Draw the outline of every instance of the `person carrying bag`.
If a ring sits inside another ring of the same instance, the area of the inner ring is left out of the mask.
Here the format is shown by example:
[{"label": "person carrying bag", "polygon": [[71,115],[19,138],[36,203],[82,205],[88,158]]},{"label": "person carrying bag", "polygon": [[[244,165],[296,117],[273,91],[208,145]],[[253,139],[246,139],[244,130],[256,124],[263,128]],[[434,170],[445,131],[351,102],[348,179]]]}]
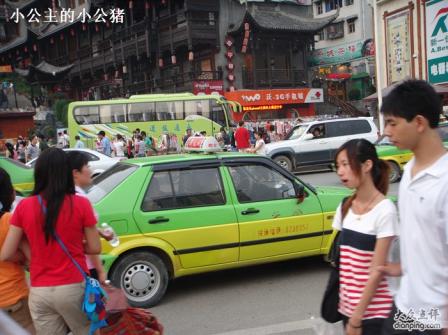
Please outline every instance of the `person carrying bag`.
[{"label": "person carrying bag", "polygon": [[391,243],[397,234],[398,218],[396,208],[392,201],[386,198],[389,181],[389,167],[387,163],[379,159],[374,145],[365,139],[356,139],[344,143],[338,150],[335,156],[337,173],[342,183],[347,187],[354,190],[353,195],[349,197],[337,208],[332,227],[339,232],[335,246],[334,259],[336,267],[331,272],[328,285],[321,308],[322,316],[325,320],[332,323],[342,320],[346,335],[380,335],[385,320],[391,312],[393,299],[386,279],[379,271],[373,270],[386,263]]}]

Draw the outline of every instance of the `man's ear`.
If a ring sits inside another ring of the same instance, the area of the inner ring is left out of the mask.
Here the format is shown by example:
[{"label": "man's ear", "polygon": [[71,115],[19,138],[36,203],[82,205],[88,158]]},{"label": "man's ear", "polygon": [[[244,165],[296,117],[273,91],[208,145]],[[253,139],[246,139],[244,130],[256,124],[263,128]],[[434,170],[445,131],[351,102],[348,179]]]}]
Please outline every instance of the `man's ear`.
[{"label": "man's ear", "polygon": [[416,130],[421,133],[422,132],[429,128],[429,123],[427,119],[423,116],[421,115],[417,115],[414,119],[414,121],[416,125]]}]

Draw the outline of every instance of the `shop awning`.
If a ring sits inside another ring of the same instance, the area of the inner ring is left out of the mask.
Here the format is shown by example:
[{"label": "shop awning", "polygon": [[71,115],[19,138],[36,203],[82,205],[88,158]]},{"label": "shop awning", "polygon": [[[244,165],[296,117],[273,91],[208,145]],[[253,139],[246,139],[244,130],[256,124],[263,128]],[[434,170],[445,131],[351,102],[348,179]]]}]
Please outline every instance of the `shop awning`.
[{"label": "shop awning", "polygon": [[351,74],[347,73],[329,73],[331,74],[327,74],[326,79],[329,80],[346,80],[351,78],[352,76]]}]

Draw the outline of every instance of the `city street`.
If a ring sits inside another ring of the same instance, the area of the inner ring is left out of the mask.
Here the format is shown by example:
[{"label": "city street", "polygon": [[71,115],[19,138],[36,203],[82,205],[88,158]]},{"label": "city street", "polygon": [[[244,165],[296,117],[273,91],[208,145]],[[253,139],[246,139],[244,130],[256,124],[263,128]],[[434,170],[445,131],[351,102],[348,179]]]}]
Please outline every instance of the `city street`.
[{"label": "city street", "polygon": [[[161,321],[165,327],[167,334],[176,335],[186,334],[205,335],[225,335],[296,334],[303,335],[314,334],[311,317],[319,317],[320,302],[326,285],[329,267],[320,256],[311,258],[291,261],[181,278],[170,285],[166,295],[160,304],[150,309]],[[304,173],[298,174],[301,179],[314,185],[341,186],[335,173],[326,171]],[[397,195],[398,182],[391,185],[390,195]]]}]

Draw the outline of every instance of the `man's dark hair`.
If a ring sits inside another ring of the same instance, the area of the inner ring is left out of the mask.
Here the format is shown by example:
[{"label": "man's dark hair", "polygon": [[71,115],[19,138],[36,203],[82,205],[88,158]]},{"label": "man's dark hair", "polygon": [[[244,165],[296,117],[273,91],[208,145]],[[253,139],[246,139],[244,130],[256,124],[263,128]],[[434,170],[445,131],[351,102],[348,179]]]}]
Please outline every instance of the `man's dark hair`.
[{"label": "man's dark hair", "polygon": [[66,134],[67,134],[67,130],[64,130],[63,133]]},{"label": "man's dark hair", "polygon": [[37,137],[42,140],[45,140],[45,136],[42,134],[38,134]]},{"label": "man's dark hair", "polygon": [[240,127],[244,125],[244,121],[242,120],[240,121],[238,122],[240,123],[238,123]]},{"label": "man's dark hair", "polygon": [[89,161],[89,157],[84,152],[76,151],[66,151],[69,161],[71,170],[75,170],[80,171],[82,170],[83,166],[88,165]]},{"label": "man's dark hair", "polygon": [[440,115],[442,112],[442,105],[441,100],[433,87],[425,81],[421,80],[407,80],[393,88],[391,92],[383,99],[383,103],[381,109],[381,114],[403,118],[410,122],[418,115],[420,115],[426,118],[431,128],[435,128],[438,126]]},{"label": "man's dark hair", "polygon": [[2,206],[0,209],[0,218],[4,212],[8,212],[11,210],[14,199],[14,191],[10,176],[9,175],[3,168],[0,168],[0,203]]},{"label": "man's dark hair", "polygon": [[80,140],[80,136],[78,135],[76,135],[75,138],[76,140]]}]

